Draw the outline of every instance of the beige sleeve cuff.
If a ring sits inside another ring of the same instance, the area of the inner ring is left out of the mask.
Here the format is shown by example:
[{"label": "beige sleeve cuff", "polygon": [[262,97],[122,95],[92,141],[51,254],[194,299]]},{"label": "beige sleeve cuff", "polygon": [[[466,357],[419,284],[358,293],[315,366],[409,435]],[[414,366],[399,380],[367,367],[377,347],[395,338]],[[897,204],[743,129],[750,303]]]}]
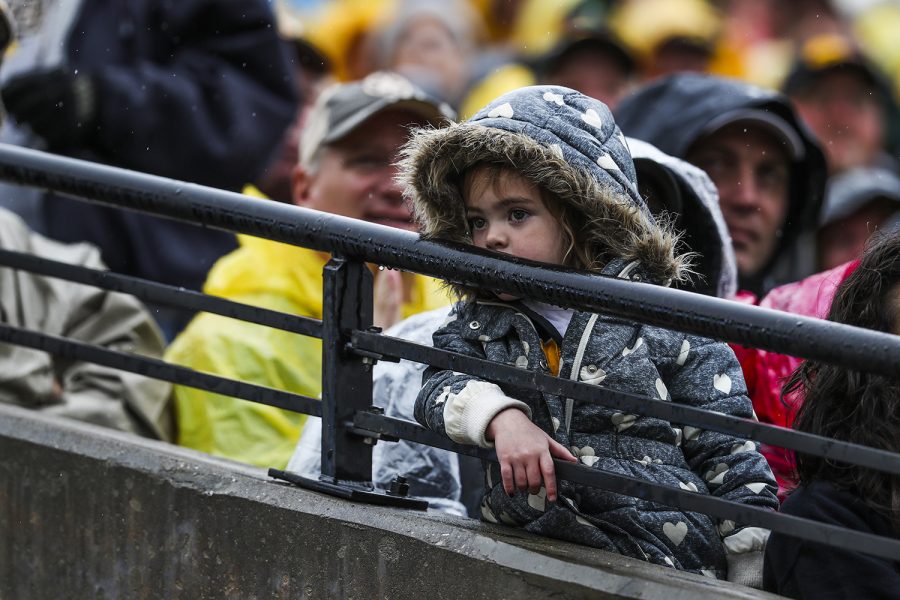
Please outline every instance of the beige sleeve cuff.
[{"label": "beige sleeve cuff", "polygon": [[531,410],[525,403],[506,396],[496,384],[475,380],[471,380],[459,393],[447,395],[443,414],[446,433],[452,441],[463,444],[476,445],[483,448],[492,448],[494,444],[485,439],[486,429],[495,416],[508,408],[518,408],[531,417]]}]

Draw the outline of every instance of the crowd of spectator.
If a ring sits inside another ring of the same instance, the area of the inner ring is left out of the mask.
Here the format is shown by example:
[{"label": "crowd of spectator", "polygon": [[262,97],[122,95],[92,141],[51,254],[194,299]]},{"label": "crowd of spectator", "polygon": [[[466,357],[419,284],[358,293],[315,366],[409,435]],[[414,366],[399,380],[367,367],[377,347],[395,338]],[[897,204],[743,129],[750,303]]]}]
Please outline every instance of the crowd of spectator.
[{"label": "crowd of spectator", "polygon": [[[472,223],[457,231],[448,224],[470,207],[473,174],[493,165],[495,191],[518,181],[587,215],[581,229],[550,209],[569,241],[564,264],[626,279],[638,278],[732,300],[899,334],[900,191],[900,3],[844,0],[244,0],[134,1],[0,0],[0,41],[4,46],[0,93],[5,111],[0,141],[243,193],[249,202],[282,202],[455,241],[479,244]],[[199,290],[247,304],[321,319],[325,253],[86,203],[41,190],[0,184],[0,247]],[[321,427],[318,419],[183,386],[176,386],[1,344],[0,400],[153,437],[246,463],[318,476]],[[139,303],[132,298],[0,268],[0,321],[151,356],[207,372],[314,397],[321,395],[321,344],[316,340],[211,314],[193,315]],[[499,476],[453,454],[404,442],[377,446],[372,481],[385,488],[398,470],[407,475],[413,492],[443,511],[513,524],[679,568],[761,587],[763,535],[728,523],[692,525],[715,536],[683,545],[679,517],[629,513],[617,527],[634,530],[625,545],[593,529],[612,523],[564,505],[544,488],[537,518],[535,481],[505,487],[522,505],[500,496]],[[715,364],[740,366],[728,376],[729,411],[741,414],[744,399],[761,422],[812,432],[897,451],[883,417],[881,435],[857,437],[898,401],[898,381],[802,362],[799,358],[733,345],[716,345]],[[754,471],[752,503],[776,492],[790,512],[897,536],[897,485],[887,477],[848,477],[840,470],[765,445],[758,449],[775,478]],[[797,546],[774,536],[766,554],[765,587],[796,597],[845,596],[900,586],[897,565]],[[375,324],[398,336],[428,344],[462,315],[479,326],[501,315],[467,311],[437,280],[375,267]],[[532,408],[499,401],[476,435],[454,437],[447,407],[468,394],[456,374],[425,373],[426,390],[418,401],[425,366],[405,362],[375,367],[375,399],[390,415],[413,419],[465,442],[493,446],[492,421],[511,408],[534,417]],[[627,218],[655,223],[633,234],[658,244],[606,255],[587,243],[589,228]],[[641,214],[592,210],[566,197],[559,179],[570,189],[623,189]],[[558,311],[528,305],[549,334],[523,347],[551,356],[546,344],[557,334],[556,361],[568,357]],[[723,488],[724,472],[694,468],[697,488]],[[873,573],[843,582],[825,580],[824,564]],[[599,457],[569,443],[553,455],[594,465]],[[637,544],[656,520],[673,544]],[[636,328],[622,358],[659,334]],[[554,444],[568,434],[569,410],[564,434],[556,416],[542,427]],[[548,149],[536,166],[525,163],[529,143]],[[679,277],[684,253],[693,253],[693,277]],[[760,564],[732,563],[731,556],[757,553]],[[635,425],[626,436],[645,443],[646,429]],[[670,226],[680,240],[677,252],[665,244]],[[754,464],[757,448],[730,453]],[[677,395],[656,378],[658,396]],[[570,167],[593,151],[590,166]],[[458,289],[464,300],[480,293]]]}]

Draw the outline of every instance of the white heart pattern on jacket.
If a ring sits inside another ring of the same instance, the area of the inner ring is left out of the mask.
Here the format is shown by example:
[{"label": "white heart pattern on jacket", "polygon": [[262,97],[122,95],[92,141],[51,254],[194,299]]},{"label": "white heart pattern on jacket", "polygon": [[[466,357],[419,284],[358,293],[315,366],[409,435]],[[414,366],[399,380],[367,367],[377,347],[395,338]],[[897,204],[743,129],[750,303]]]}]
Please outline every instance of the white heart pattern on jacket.
[{"label": "white heart pattern on jacket", "polygon": [[584,448],[579,448],[576,446],[572,446],[572,454],[580,458],[583,463],[592,468],[596,462],[601,458],[594,453],[594,449],[589,446],[585,446]]},{"label": "white heart pattern on jacket", "polygon": [[709,484],[721,485],[724,481],[724,476],[728,473],[729,469],[728,465],[725,463],[718,463],[713,469],[705,473],[704,478]]},{"label": "white heart pattern on jacket", "polygon": [[730,454],[736,454],[744,452],[756,452],[756,446],[754,442],[748,440],[741,444],[734,444],[731,449]]},{"label": "white heart pattern on jacket", "polygon": [[543,486],[539,490],[538,494],[529,494],[527,501],[530,507],[531,507],[542,512],[546,510],[546,490]]},{"label": "white heart pattern on jacket", "polygon": [[691,441],[697,439],[702,432],[701,429],[689,426],[685,426],[683,429],[684,435],[684,440]]},{"label": "white heart pattern on jacket", "polygon": [[725,394],[731,393],[732,385],[732,381],[730,377],[726,374],[715,374],[713,380],[713,387],[719,391]]},{"label": "white heart pattern on jacket", "polygon": [[619,432],[626,430],[633,425],[638,416],[631,414],[616,413],[612,415],[611,420],[613,424]]},{"label": "white heart pattern on jacket", "polygon": [[650,466],[652,464],[662,464],[662,461],[659,459],[652,459],[646,455],[639,459],[635,459],[635,461],[646,466]]},{"label": "white heart pattern on jacket", "polygon": [[676,546],[680,545],[686,536],[688,531],[687,523],[680,521],[676,523],[666,522],[663,525],[663,532],[670,541]]},{"label": "white heart pattern on jacket", "polygon": [[593,365],[587,365],[580,368],[579,375],[581,381],[593,385],[598,385],[606,378],[607,374],[603,369]]},{"label": "white heart pattern on jacket", "polygon": [[581,119],[586,123],[599,129],[602,129],[603,122],[597,111],[591,108],[581,115]]},{"label": "white heart pattern on jacket", "polygon": [[766,487],[767,484],[763,482],[758,482],[754,483],[748,483],[743,486],[749,489],[756,494],[760,494]]},{"label": "white heart pattern on jacket", "polygon": [[501,105],[494,108],[488,112],[488,118],[495,118],[499,117],[506,118],[512,118],[514,114],[514,111],[510,103],[505,103]]},{"label": "white heart pattern on jacket", "polygon": [[643,343],[643,338],[639,337],[631,348],[625,347],[622,352],[622,357],[626,357],[634,352],[639,348],[640,348]]},{"label": "white heart pattern on jacket", "polygon": [[556,94],[548,91],[543,94],[543,99],[549,102],[553,102],[559,106],[563,106],[564,104],[563,96],[560,94]]},{"label": "white heart pattern on jacket", "polygon": [[679,481],[679,487],[684,490],[694,492],[698,492],[698,488],[696,486],[693,482],[689,482],[685,484],[684,482]]},{"label": "white heart pattern on jacket", "polygon": [[682,343],[678,357],[676,361],[676,365],[682,366],[684,365],[688,357],[690,349],[690,343],[686,338]]},{"label": "white heart pattern on jacket", "polygon": [[575,519],[577,523],[578,523],[582,525],[590,527],[597,528],[597,526],[580,515],[576,515]]},{"label": "white heart pattern on jacket", "polygon": [[619,166],[612,157],[607,154],[601,154],[596,161],[598,165],[606,170],[612,171],[616,171],[620,170]]},{"label": "white heart pattern on jacket", "polygon": [[655,383],[655,387],[657,392],[661,400],[667,400],[668,395],[667,388],[664,383],[661,379],[657,378]]}]

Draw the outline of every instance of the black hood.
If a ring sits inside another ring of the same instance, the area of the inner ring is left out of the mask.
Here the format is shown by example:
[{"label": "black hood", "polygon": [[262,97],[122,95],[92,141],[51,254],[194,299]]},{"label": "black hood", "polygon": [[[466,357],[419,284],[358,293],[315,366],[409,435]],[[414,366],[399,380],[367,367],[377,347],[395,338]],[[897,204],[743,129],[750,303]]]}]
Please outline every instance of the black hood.
[{"label": "black hood", "polygon": [[[615,114],[616,121],[625,134],[652,144],[664,152],[683,159],[694,142],[706,132],[711,121],[728,112],[743,109],[759,109],[778,116],[794,128],[804,147],[803,158],[793,163],[791,171],[790,205],[780,248],[770,264],[770,268],[789,252],[794,241],[801,235],[815,232],[827,177],[825,157],[812,134],[799,118],[786,97],[779,93],[735,80],[712,76],[692,74],[678,74],[651,83],[621,102]],[[809,273],[795,273],[791,276],[803,276]]]}]

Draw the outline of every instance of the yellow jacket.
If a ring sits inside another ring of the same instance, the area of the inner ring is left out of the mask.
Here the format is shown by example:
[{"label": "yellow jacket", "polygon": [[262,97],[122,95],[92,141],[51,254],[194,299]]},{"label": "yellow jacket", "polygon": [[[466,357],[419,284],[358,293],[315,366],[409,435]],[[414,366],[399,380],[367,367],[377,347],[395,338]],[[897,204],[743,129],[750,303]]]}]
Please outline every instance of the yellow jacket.
[{"label": "yellow jacket", "polygon": [[[321,340],[211,314],[204,313],[197,316],[170,346],[166,354],[166,360],[197,370],[314,397],[321,394]],[[260,466],[284,468],[293,452],[306,417],[301,414],[177,385],[175,391],[179,444],[220,456]],[[204,288],[205,293],[256,306],[321,319],[323,286],[322,270],[329,258],[328,254],[248,236],[239,236],[240,248],[220,259],[211,270]],[[407,274],[412,279],[410,299],[403,307],[403,317],[448,304],[449,299],[436,280]]]}]

